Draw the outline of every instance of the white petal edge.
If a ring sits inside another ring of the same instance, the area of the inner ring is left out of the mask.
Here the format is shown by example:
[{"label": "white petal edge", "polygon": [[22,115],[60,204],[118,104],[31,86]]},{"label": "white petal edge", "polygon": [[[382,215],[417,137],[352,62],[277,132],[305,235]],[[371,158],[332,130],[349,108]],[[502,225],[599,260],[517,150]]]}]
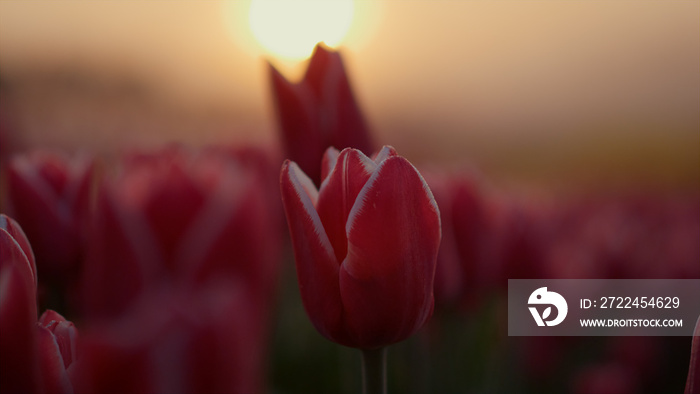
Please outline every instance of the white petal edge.
[{"label": "white petal edge", "polygon": [[377,166],[373,160],[368,157],[360,151],[352,148],[344,148],[334,159],[334,165],[332,169],[323,181],[319,189],[319,193],[324,189],[326,185],[328,180],[332,177],[333,173],[337,170],[338,166],[337,160],[340,155],[347,150],[352,150],[356,151],[359,155],[360,159],[365,170],[367,174],[372,174],[377,170]]},{"label": "white petal edge", "polygon": [[[24,258],[24,261],[28,267],[29,270],[33,277],[34,284],[36,287],[38,282],[37,273],[33,268],[31,263],[24,251],[17,240],[7,231],[5,230],[6,226],[0,229],[0,231],[4,232],[8,238],[12,241],[14,245]],[[18,225],[13,227],[18,230]],[[0,220],[4,221],[4,218],[0,217]],[[21,232],[21,227],[19,229]]]},{"label": "white petal edge", "polygon": [[32,189],[39,195],[47,206],[55,208],[57,217],[65,224],[71,223],[71,213],[68,206],[65,202],[63,197],[53,190],[51,186],[38,174],[36,165],[32,162],[31,158],[23,156],[17,156],[12,159],[11,164],[14,170],[21,174],[24,181],[29,184]]},{"label": "white petal edge", "polygon": [[295,162],[290,162],[288,169],[289,178],[303,206],[308,217],[312,220],[316,234],[322,246],[332,261],[336,260],[334,251],[315,207],[316,202],[318,198],[318,191],[311,180],[298,166]]},{"label": "white petal edge", "polygon": [[325,151],[323,156],[322,163],[323,168],[322,169],[322,173],[325,172],[326,176],[321,180],[323,185],[325,180],[331,173],[335,167],[340,153],[337,149],[331,146]]},{"label": "white petal edge", "polygon": [[229,163],[222,171],[223,173],[213,191],[207,193],[206,201],[200,209],[195,218],[182,237],[176,253],[177,266],[182,267],[189,271],[195,270],[204,258],[218,237],[232,218],[235,210],[239,209],[240,202],[252,186],[253,181],[250,176],[239,169],[234,163]]},{"label": "white petal edge", "polygon": [[389,157],[393,155],[397,155],[396,151],[392,146],[388,145],[384,145],[380,151],[375,155],[374,160],[375,164],[380,164]]},{"label": "white petal edge", "polygon": [[[346,224],[346,235],[349,239],[349,233],[353,226],[355,218],[361,211],[365,203],[366,195],[373,185],[373,184],[379,176],[387,160],[383,160],[359,193],[349,214]],[[437,216],[439,225],[440,235],[441,236],[441,231],[440,212],[434,197],[430,189],[425,180],[417,169],[406,159],[400,156],[395,156],[406,161],[413,169],[419,177],[421,181],[424,190],[429,198],[430,203]],[[382,150],[382,153],[387,148],[386,145]]]}]

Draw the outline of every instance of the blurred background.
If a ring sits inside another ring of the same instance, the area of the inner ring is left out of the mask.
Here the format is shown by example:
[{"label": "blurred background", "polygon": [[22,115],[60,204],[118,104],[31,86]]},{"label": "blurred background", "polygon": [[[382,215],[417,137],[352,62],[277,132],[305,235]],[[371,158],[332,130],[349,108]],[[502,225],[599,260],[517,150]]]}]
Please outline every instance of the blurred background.
[{"label": "blurred background", "polygon": [[[275,134],[265,60],[273,62],[292,78],[300,78],[304,59],[318,40],[341,49],[357,98],[380,143],[390,143],[412,160],[448,163],[471,161],[493,176],[554,182],[557,186],[645,184],[698,188],[700,142],[700,45],[697,1],[641,2],[529,1],[335,2],[329,7],[313,1],[301,18],[255,27],[256,14],[266,14],[247,1],[168,2],[4,1],[0,3],[0,72],[3,106],[11,107],[21,143],[28,146],[50,145],[108,150],[132,145],[157,144],[164,140],[198,144],[224,140],[273,141]],[[328,19],[334,22],[304,35],[304,26]]]},{"label": "blurred background", "polygon": [[[681,392],[687,372],[690,338],[510,338],[506,336],[502,281],[518,277],[699,277],[700,230],[700,1],[315,1],[290,3],[281,1],[2,1],[0,10],[0,153],[9,154],[44,147],[108,156],[134,148],[157,149],[170,141],[196,147],[218,144],[279,146],[267,61],[292,80],[300,80],[315,44],[320,41],[340,51],[356,97],[378,144],[389,144],[419,167],[470,175],[456,181],[430,183],[436,195],[444,182],[445,207],[467,211],[472,232],[487,234],[474,245],[456,242],[453,248],[472,250],[455,258],[478,264],[499,260],[501,282],[486,290],[467,280],[439,305],[429,326],[415,337],[389,349],[389,382],[393,392],[598,392],[601,387],[616,392]],[[280,283],[269,342],[266,387],[269,392],[359,392],[359,353],[324,340],[308,322],[299,298],[289,241],[282,253]],[[555,271],[537,271],[543,263]],[[81,324],[80,315],[65,313]]]}]

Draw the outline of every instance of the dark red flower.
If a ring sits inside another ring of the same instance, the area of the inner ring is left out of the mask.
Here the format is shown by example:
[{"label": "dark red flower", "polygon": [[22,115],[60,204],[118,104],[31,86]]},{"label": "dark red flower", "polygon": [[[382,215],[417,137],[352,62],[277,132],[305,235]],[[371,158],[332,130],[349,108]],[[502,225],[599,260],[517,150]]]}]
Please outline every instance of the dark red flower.
[{"label": "dark red flower", "polygon": [[8,164],[8,203],[11,214],[23,227],[36,255],[37,264],[42,273],[42,280],[50,280],[60,282],[71,276],[75,276],[82,256],[82,245],[85,218],[89,208],[90,192],[94,165],[92,160],[84,156],[69,157],[56,152],[42,151],[35,151],[29,154],[15,156]]},{"label": "dark red flower", "polygon": [[78,331],[72,322],[66,320],[63,316],[52,310],[47,310],[42,315],[37,325],[38,351],[39,363],[42,379],[43,392],[47,394],[54,393],[73,393],[73,388],[68,371],[75,361],[77,354]]},{"label": "dark red flower", "polygon": [[88,241],[89,252],[83,281],[86,310],[90,315],[113,315],[122,312],[140,294],[151,287],[165,285],[201,286],[209,282],[223,280],[241,280],[257,289],[262,297],[267,297],[274,283],[277,255],[269,252],[278,250],[279,236],[275,210],[268,207],[266,193],[270,192],[256,170],[246,167],[229,155],[212,151],[189,152],[182,148],[172,147],[153,154],[134,154],[124,159],[117,177],[106,179],[100,188],[94,226]]},{"label": "dark red flower", "polygon": [[372,160],[356,149],[346,148],[341,152],[329,147],[324,157],[322,168],[323,181],[319,191],[295,162],[285,161],[281,173],[282,196],[294,249],[300,291],[307,313],[317,330],[328,339],[347,346],[362,348],[377,348],[406,339],[423,325],[430,315],[433,307],[433,284],[437,254],[440,241],[440,220],[438,207],[427,185],[416,169],[405,158],[398,156],[393,148],[386,146]]},{"label": "dark red flower", "polygon": [[195,291],[167,292],[151,292],[138,300],[128,312],[114,320],[96,325],[81,338],[81,353],[72,375],[77,393],[255,393],[263,391],[265,336],[257,297],[246,287],[229,283],[223,286],[215,285]]},{"label": "dark red flower", "polygon": [[36,296],[36,267],[34,263],[34,257],[26,237],[17,222],[3,214],[0,215],[0,389],[4,393],[29,393],[38,391],[35,327],[37,317]]},{"label": "dark red flower", "polygon": [[464,174],[451,175],[434,171],[427,173],[425,177],[440,208],[442,228],[442,237],[436,270],[435,289],[436,303],[444,305],[464,303],[465,306],[470,306],[479,301],[478,296],[493,285],[489,270],[489,248],[494,242],[492,223],[488,223],[486,203],[478,184],[473,177]]},{"label": "dark red flower", "polygon": [[270,66],[274,103],[286,157],[293,161],[315,182],[320,182],[319,163],[326,149],[331,146],[342,149],[347,147],[356,148],[367,154],[373,152],[373,146],[368,128],[359,107],[356,102],[339,53],[329,50],[320,44],[315,48],[303,80],[298,83],[291,83],[280,74],[274,67]]}]

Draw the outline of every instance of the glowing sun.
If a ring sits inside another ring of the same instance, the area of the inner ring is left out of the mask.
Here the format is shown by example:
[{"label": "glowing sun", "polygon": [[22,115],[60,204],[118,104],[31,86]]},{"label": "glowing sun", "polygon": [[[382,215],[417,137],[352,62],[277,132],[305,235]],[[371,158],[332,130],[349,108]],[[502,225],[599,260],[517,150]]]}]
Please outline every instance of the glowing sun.
[{"label": "glowing sun", "polygon": [[275,56],[288,60],[299,60],[308,57],[317,43],[324,42],[327,46],[332,47],[339,45],[347,33],[351,25],[354,9],[353,0],[252,0],[249,11],[249,22],[253,34],[266,51]]}]

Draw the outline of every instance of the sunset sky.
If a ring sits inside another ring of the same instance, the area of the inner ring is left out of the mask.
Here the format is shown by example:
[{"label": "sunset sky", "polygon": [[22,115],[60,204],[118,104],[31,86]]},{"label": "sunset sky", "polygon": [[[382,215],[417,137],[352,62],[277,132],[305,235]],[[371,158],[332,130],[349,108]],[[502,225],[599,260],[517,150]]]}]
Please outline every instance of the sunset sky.
[{"label": "sunset sky", "polygon": [[[700,1],[403,1],[375,2],[355,1],[349,31],[340,45],[358,99],[381,142],[408,146],[421,140],[422,154],[456,158],[468,153],[479,157],[481,145],[517,146],[565,141],[586,143],[592,134],[617,143],[638,136],[652,145],[658,139],[669,140],[669,149],[679,148],[685,161],[697,165],[700,149]],[[230,127],[259,139],[275,136],[264,58],[268,59],[292,77],[298,77],[304,61],[290,60],[264,49],[251,31],[249,2],[173,2],[1,1],[0,6],[0,76],[11,82],[55,66],[89,70],[116,78],[126,75],[141,80],[163,100],[194,108],[215,108],[232,113]],[[30,127],[28,140],[35,143],[44,137]],[[51,141],[74,138],[53,135]]]}]

